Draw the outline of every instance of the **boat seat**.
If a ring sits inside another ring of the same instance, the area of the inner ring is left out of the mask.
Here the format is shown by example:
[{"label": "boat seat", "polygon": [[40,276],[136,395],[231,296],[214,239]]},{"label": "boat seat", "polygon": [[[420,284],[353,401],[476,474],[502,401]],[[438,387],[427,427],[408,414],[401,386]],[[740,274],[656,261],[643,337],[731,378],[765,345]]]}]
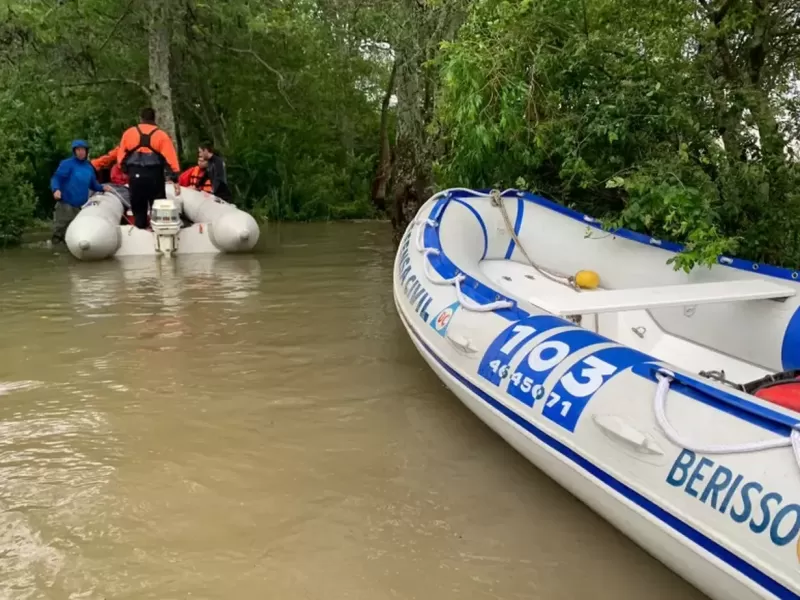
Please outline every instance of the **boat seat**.
[{"label": "boat seat", "polygon": [[796,294],[792,288],[761,279],[686,284],[652,287],[593,291],[585,290],[579,293],[548,298],[531,297],[528,301],[555,315],[563,316],[568,315],[605,313],[677,306],[707,304],[766,299],[783,300]]}]

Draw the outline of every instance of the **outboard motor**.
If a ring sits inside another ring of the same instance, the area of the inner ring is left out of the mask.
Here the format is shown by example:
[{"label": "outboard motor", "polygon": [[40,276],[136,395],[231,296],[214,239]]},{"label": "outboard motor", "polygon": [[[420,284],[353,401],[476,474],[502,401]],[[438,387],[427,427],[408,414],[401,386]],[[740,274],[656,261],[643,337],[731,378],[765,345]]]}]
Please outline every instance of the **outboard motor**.
[{"label": "outboard motor", "polygon": [[181,228],[181,222],[179,213],[179,209],[172,200],[162,200],[154,201],[151,212],[150,225],[155,237],[155,247],[157,252],[170,255],[177,250],[178,234]]}]

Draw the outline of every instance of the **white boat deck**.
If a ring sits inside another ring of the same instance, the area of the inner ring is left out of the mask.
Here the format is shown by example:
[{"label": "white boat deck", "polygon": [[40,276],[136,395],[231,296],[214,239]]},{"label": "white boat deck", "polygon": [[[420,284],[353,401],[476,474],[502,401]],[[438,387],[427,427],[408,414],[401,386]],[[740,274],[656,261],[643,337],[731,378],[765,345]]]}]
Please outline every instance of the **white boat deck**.
[{"label": "white boat deck", "polygon": [[530,302],[556,315],[592,314],[677,306],[709,304],[737,301],[746,301],[770,299],[785,299],[795,295],[794,290],[765,280],[752,279],[746,280],[702,283],[613,290],[588,290],[555,299],[546,296],[542,297],[538,295],[528,298]]},{"label": "white boat deck", "polygon": [[581,326],[688,371],[724,370],[728,379],[735,381],[751,381],[770,373],[761,367],[665,332],[648,312],[647,308],[740,301],[761,301],[769,299],[784,299],[794,295],[794,290],[768,281],[758,280],[733,281],[618,290],[586,290],[579,292],[548,279],[529,266],[509,260],[482,261],[480,267],[484,275],[506,293],[516,299],[529,302],[552,314],[563,316],[581,315]]}]

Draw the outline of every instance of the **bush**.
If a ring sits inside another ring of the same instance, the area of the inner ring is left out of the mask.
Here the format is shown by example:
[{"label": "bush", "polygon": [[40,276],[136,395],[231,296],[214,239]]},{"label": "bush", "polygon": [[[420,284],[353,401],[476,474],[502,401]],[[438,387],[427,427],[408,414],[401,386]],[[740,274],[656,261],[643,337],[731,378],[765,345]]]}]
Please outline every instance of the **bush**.
[{"label": "bush", "polygon": [[12,150],[4,142],[0,141],[0,247],[18,244],[27,227],[32,224],[36,206],[36,199],[33,187],[30,182],[31,174],[31,169],[28,163],[20,159],[19,153]]}]

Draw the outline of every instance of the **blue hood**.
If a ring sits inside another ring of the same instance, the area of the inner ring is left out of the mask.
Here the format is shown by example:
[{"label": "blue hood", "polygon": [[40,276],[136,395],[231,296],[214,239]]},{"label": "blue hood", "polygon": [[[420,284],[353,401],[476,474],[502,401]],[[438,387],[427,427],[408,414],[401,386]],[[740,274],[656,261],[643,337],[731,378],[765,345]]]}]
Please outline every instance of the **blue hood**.
[{"label": "blue hood", "polygon": [[79,148],[83,148],[87,150],[87,154],[88,154],[89,146],[88,144],[85,140],[79,139],[73,141],[71,145],[71,149],[74,155],[75,150]]}]

